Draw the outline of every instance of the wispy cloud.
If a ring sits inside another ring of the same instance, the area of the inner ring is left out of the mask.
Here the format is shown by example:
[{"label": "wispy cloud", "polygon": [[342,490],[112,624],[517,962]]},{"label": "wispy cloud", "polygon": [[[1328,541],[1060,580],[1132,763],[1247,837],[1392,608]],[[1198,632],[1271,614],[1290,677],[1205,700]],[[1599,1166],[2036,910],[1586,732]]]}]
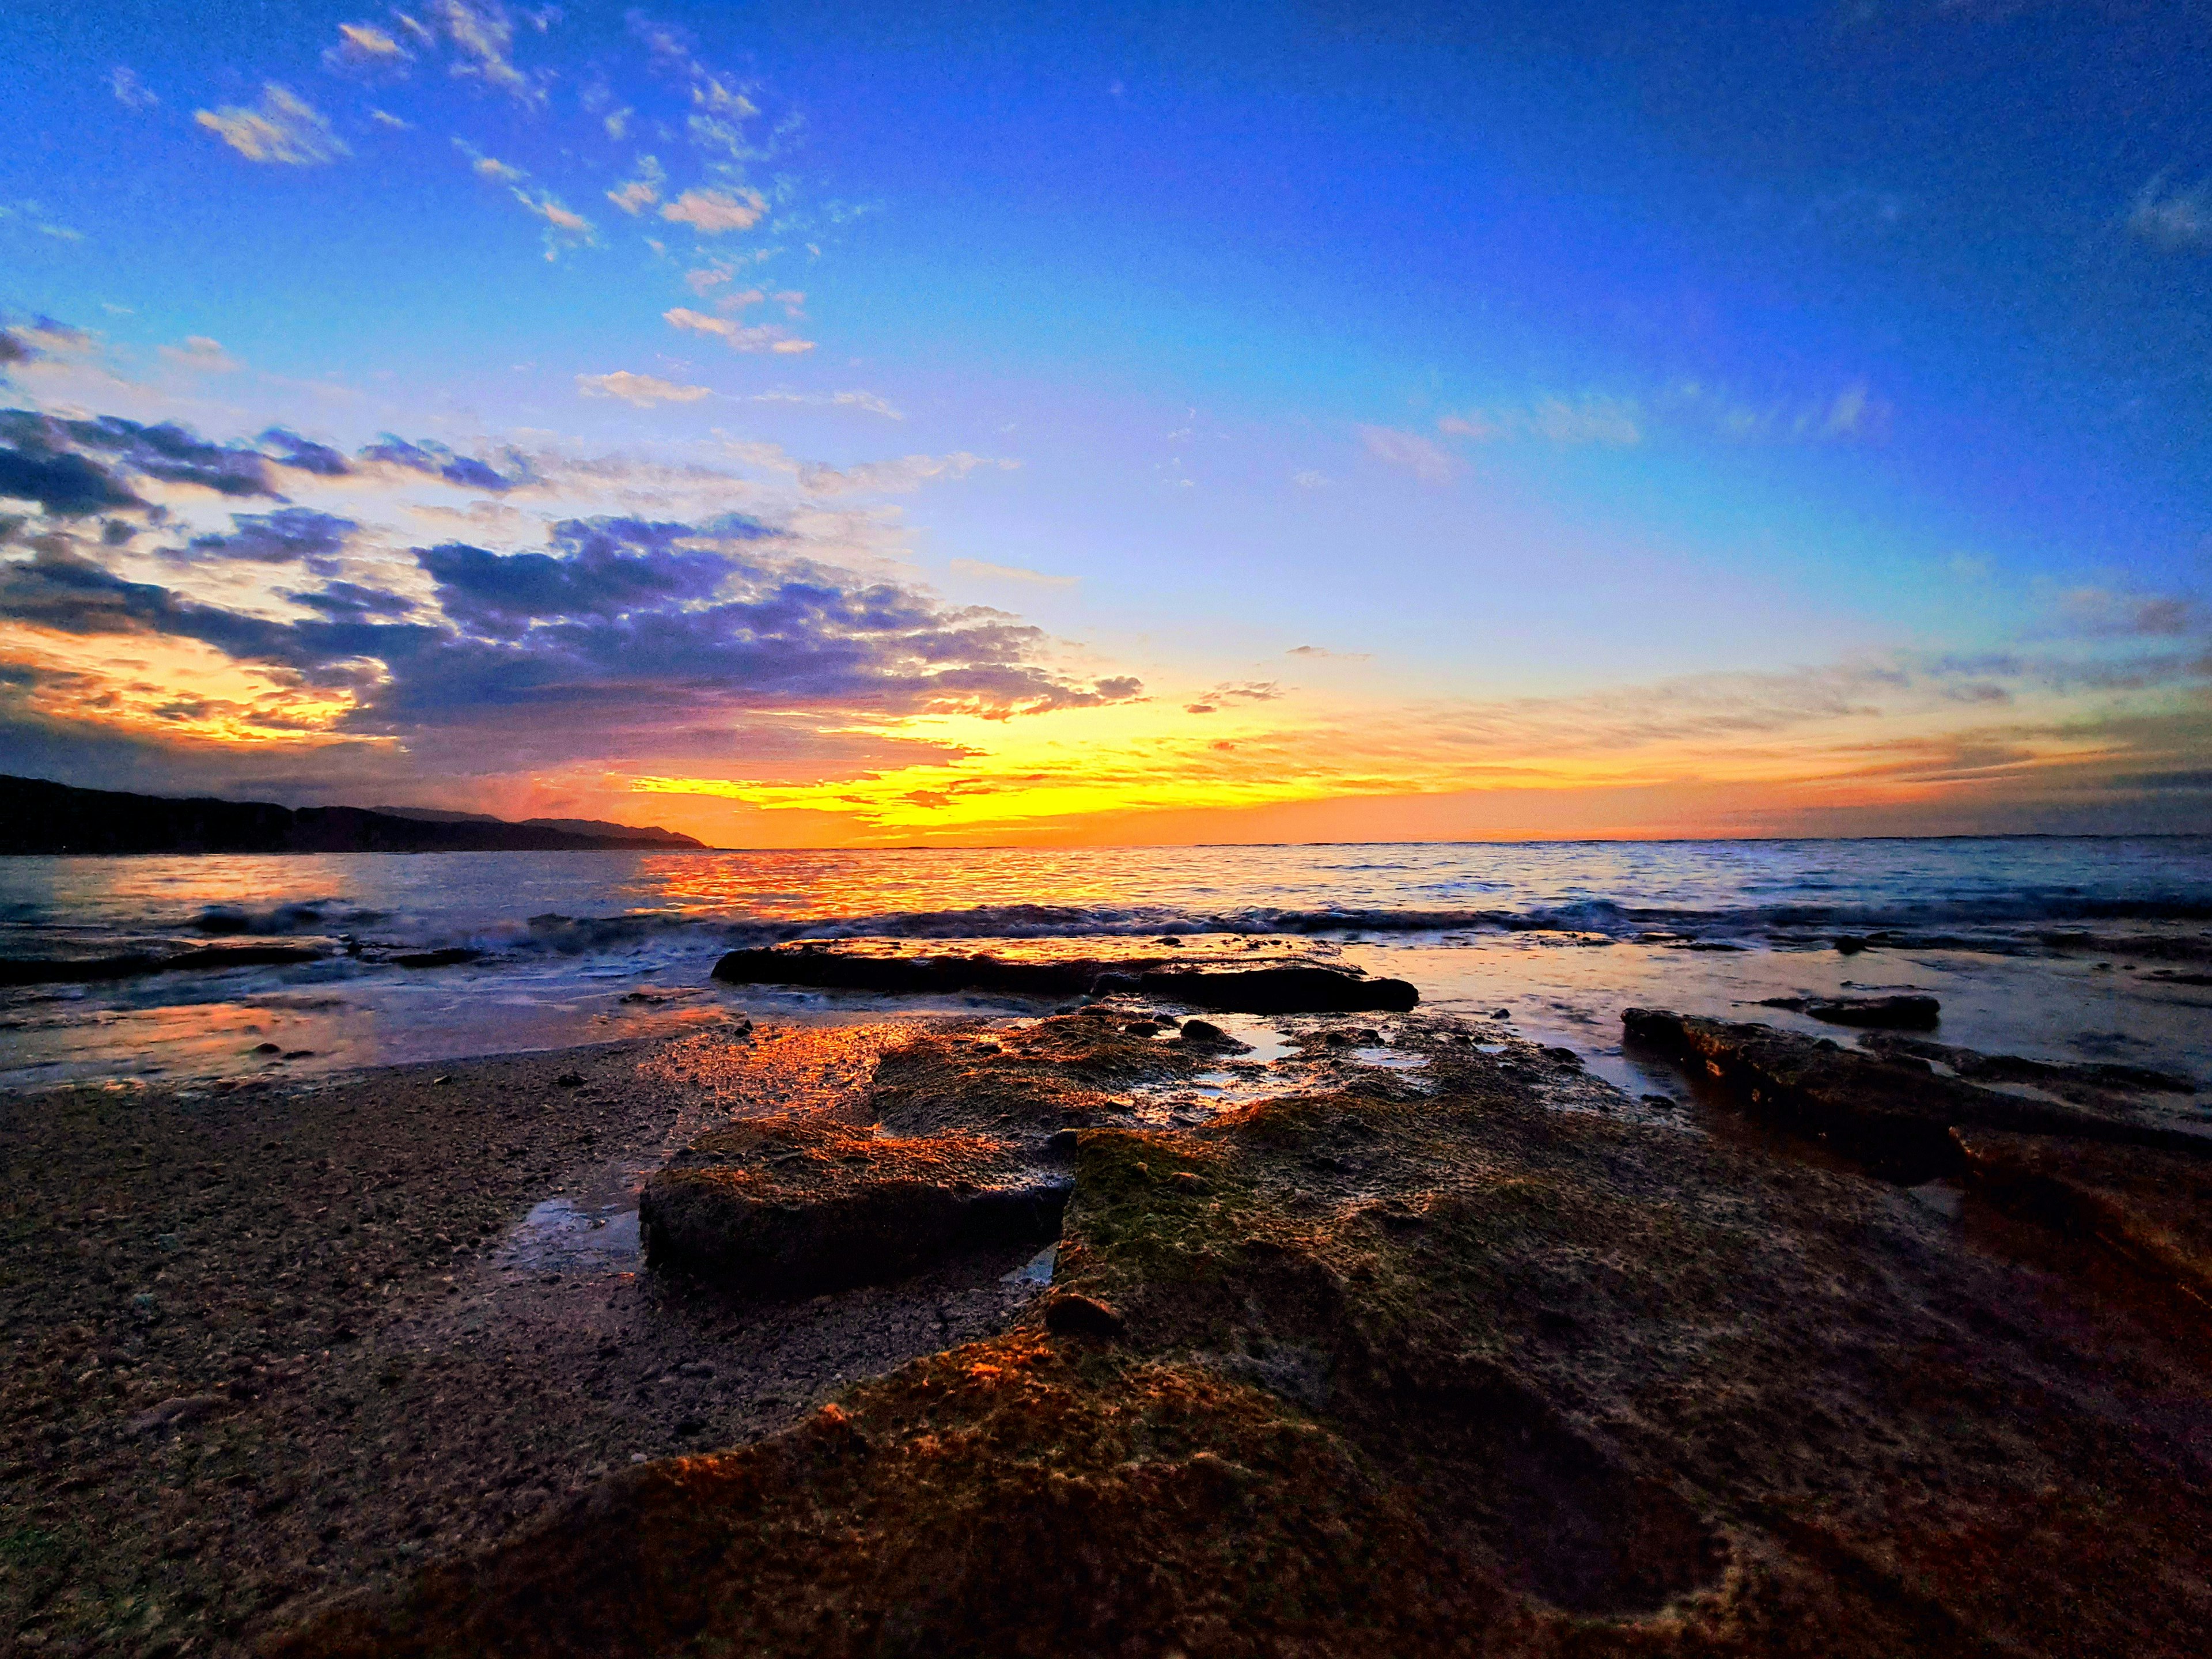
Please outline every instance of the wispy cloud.
[{"label": "wispy cloud", "polygon": [[720,338],[734,351],[748,353],[769,352],[781,355],[799,355],[814,349],[814,342],[793,337],[787,330],[770,325],[745,325],[726,317],[719,317],[685,307],[676,307],[664,313],[664,319],[676,328]]},{"label": "wispy cloud", "polygon": [[37,234],[59,241],[79,242],[84,240],[82,232],[55,221],[37,201],[24,200],[13,203],[0,203],[0,224],[19,224]]},{"label": "wispy cloud", "polygon": [[144,82],[136,71],[128,66],[118,66],[109,75],[108,84],[115,98],[128,108],[142,111],[159,106],[160,99]]},{"label": "wispy cloud", "polygon": [[895,421],[904,421],[904,414],[880,395],[860,389],[807,394],[788,391],[773,391],[751,394],[750,400],[757,403],[855,409]]},{"label": "wispy cloud", "polygon": [[160,347],[160,356],[173,366],[196,373],[231,373],[236,371],[242,366],[226,351],[218,341],[206,336],[190,336],[177,343]]},{"label": "wispy cloud", "polygon": [[710,387],[683,385],[657,377],[625,371],[617,371],[603,374],[575,376],[579,392],[587,397],[616,398],[644,409],[667,403],[686,404],[697,402],[712,395]]},{"label": "wispy cloud", "polygon": [[326,164],[350,152],[322,114],[289,88],[274,81],[264,83],[258,108],[228,106],[196,112],[194,120],[247,160],[265,164],[309,166]]},{"label": "wispy cloud", "polygon": [[756,190],[688,189],[660,208],[660,216],[665,220],[688,224],[704,235],[750,229],[767,213],[767,200]]},{"label": "wispy cloud", "polygon": [[624,212],[635,216],[658,200],[666,177],[659,161],[649,154],[638,157],[635,177],[606,193],[608,199]]},{"label": "wispy cloud", "polygon": [[1561,446],[1589,445],[1635,446],[1644,438],[1638,408],[1632,400],[1590,392],[1573,400],[1555,396],[1540,397],[1525,406],[1500,406],[1444,416],[1437,422],[1439,432],[1484,442],[1534,440]]},{"label": "wispy cloud", "polygon": [[394,71],[403,70],[413,56],[395,36],[372,23],[339,23],[339,41],[325,49],[321,58],[325,67],[336,71]]},{"label": "wispy cloud", "polygon": [[978,580],[1008,582],[1027,586],[1050,588],[1072,588],[1079,585],[1080,578],[1070,575],[1054,575],[1021,568],[965,558],[957,558],[949,562],[947,568],[953,575]]},{"label": "wispy cloud", "polygon": [[457,76],[474,78],[531,107],[543,107],[547,99],[542,76],[524,73],[511,59],[514,26],[507,10],[495,0],[438,0],[431,12],[457,52],[450,71]]},{"label": "wispy cloud", "polygon": [[1371,456],[1390,466],[1409,472],[1426,483],[1448,483],[1460,467],[1457,459],[1427,437],[1398,428],[1364,424],[1358,428],[1364,447]]},{"label": "wispy cloud", "polygon": [[2166,175],[2162,173],[2148,181],[2136,196],[2128,216],[2128,227],[2136,235],[2158,247],[2174,252],[2212,248],[2212,180],[2201,181],[2191,189],[2167,188]]}]

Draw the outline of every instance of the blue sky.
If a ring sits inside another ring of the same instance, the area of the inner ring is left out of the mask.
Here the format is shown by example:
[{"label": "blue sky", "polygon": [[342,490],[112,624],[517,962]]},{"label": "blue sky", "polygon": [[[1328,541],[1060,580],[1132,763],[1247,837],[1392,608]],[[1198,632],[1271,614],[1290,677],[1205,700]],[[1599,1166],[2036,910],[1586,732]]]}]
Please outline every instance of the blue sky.
[{"label": "blue sky", "polygon": [[[456,805],[601,808],[649,789],[718,839],[1518,833],[2167,826],[2203,810],[2212,493],[2212,41],[2191,6],[1996,3],[1146,9],[577,6],[541,10],[444,0],[426,8],[33,6],[1,26],[18,87],[0,116],[0,305],[18,343],[5,402],[52,415],[174,422],[221,446],[281,426],[358,458],[390,432],[493,460],[493,492],[368,457],[340,483],[272,474],[257,510],[345,497],[347,582],[386,573],[458,649],[473,612],[432,580],[434,536],[507,556],[574,549],[551,526],[589,516],[747,512],[787,565],[1018,619],[959,674],[1020,669],[1073,690],[991,707],[952,683],[893,697],[686,684],[722,733],[665,743],[610,714],[513,764],[513,714],[454,708],[435,731],[400,720],[405,671],[230,656],[238,673],[313,679],[185,714],[87,678],[98,628],[161,641],[168,612],[58,611],[40,559],[270,619],[306,617],[299,570],[175,553],[179,534],[222,534],[234,502],[141,474],[133,538],[98,540],[40,507],[11,532],[21,617],[13,720],[26,753],[71,781],[213,782],[318,799],[404,786]],[[501,651],[580,651],[551,615]],[[236,709],[291,697],[284,736]],[[27,455],[80,443],[50,426]]]}]

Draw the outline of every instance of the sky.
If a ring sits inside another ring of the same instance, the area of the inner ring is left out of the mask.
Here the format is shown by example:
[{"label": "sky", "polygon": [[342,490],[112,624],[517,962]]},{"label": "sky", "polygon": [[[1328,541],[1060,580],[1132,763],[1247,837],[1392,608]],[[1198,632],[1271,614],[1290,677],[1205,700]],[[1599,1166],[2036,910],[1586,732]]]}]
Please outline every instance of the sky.
[{"label": "sky", "polygon": [[2008,0],[1128,6],[158,3],[27,0],[0,26],[0,769],[96,787],[650,822],[726,847],[2200,830],[2212,821],[2212,24],[2202,5]]}]

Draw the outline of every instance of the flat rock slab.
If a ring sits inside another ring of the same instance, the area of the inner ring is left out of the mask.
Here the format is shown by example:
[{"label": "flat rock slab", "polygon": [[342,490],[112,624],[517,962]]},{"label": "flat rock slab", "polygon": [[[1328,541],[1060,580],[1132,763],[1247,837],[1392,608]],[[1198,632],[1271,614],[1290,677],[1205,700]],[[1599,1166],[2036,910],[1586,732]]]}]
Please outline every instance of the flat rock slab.
[{"label": "flat rock slab", "polygon": [[1959,1125],[2137,1146],[2212,1158],[2212,1133],[2004,1093],[1935,1072],[1928,1060],[1910,1055],[1870,1054],[1759,1024],[1681,1016],[1668,1011],[1631,1008],[1622,1017],[1628,1041],[1701,1067],[1759,1115],[1785,1127],[1826,1139],[1887,1172],[1910,1180],[1960,1172],[1962,1155],[1951,1131]]},{"label": "flat rock slab", "polygon": [[641,1227],[651,1265],[685,1272],[738,1294],[789,1298],[901,1279],[957,1251],[1057,1237],[1072,1182],[1024,1162],[1006,1141],[992,1136],[957,1132],[899,1138],[817,1118],[785,1115],[744,1121],[708,1133],[649,1178],[640,1199]]},{"label": "flat rock slab", "polygon": [[1172,957],[1135,955],[1073,957],[1056,954],[928,953],[885,951],[878,946],[799,944],[730,951],[712,969],[714,980],[729,984],[775,984],[914,995],[979,993],[1014,996],[1059,998],[1115,994],[1138,995],[1187,1006],[1231,1012],[1403,1012],[1418,1005],[1419,991],[1405,980],[1370,977],[1354,969],[1311,961],[1242,963],[1229,958],[1194,965]]},{"label": "flat rock slab", "polygon": [[1826,1023],[1851,1027],[1931,1031],[1940,1024],[1940,1005],[1936,998],[1924,995],[1900,994],[1875,996],[1783,997],[1765,999],[1760,1005],[1801,1012]]}]

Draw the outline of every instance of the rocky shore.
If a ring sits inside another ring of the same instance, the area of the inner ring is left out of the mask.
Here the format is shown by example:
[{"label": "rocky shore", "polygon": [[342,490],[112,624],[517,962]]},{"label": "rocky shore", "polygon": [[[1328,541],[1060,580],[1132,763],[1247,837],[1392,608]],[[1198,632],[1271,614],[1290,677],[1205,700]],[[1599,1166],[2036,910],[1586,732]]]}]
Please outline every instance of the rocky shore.
[{"label": "rocky shore", "polygon": [[1682,1066],[1679,1096],[1631,1097],[1494,1022],[1328,1012],[1213,1024],[1132,992],[1049,1018],[710,1032],[675,1042],[198,1096],[78,1091],[0,1102],[7,1167],[5,1618],[25,1650],[337,1654],[2189,1654],[2212,1625],[2212,1335],[2203,1103],[2149,1076],[2014,1062],[1901,1036],[1863,1047],[1639,1011],[1630,1036]]}]

